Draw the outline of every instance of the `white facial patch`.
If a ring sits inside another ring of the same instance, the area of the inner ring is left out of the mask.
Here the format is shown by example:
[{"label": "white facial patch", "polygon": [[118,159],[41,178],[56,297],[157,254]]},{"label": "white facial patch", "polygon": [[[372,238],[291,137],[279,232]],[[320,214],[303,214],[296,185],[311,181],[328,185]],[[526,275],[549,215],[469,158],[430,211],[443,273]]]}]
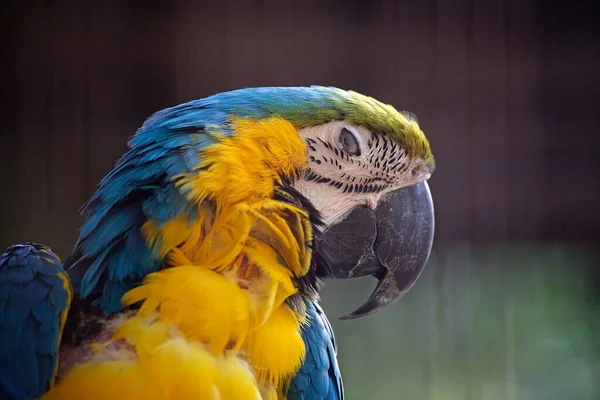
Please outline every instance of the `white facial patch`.
[{"label": "white facial patch", "polygon": [[[409,186],[429,178],[429,170],[421,159],[410,159],[402,147],[385,135],[374,133],[363,127],[352,124],[346,121],[335,121],[325,124],[300,130],[300,134],[305,138],[308,150],[309,167],[293,186],[310,200],[321,213],[325,223],[329,225],[355,207],[361,205],[374,209],[384,194],[402,187]],[[357,141],[360,151],[352,154]],[[352,133],[354,137],[341,137],[343,130],[346,135]],[[348,139],[351,139],[352,147],[348,148]]]}]

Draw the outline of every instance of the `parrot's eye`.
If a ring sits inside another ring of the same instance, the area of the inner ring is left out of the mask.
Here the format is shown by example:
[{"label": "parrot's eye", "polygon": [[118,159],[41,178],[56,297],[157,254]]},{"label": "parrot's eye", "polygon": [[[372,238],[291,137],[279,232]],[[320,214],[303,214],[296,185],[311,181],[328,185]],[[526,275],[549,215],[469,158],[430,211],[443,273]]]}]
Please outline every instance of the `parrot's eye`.
[{"label": "parrot's eye", "polygon": [[359,156],[361,153],[360,146],[358,140],[353,132],[346,128],[344,128],[340,131],[339,141],[344,151],[345,151],[351,155],[355,156]]}]

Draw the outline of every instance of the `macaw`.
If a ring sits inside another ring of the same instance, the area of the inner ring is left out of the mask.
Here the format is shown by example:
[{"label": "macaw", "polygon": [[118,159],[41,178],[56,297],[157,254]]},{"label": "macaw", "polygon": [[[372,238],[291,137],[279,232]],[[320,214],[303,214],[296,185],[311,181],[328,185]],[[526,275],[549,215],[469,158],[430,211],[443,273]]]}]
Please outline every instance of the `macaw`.
[{"label": "macaw", "polygon": [[[373,293],[361,307],[341,318],[360,318],[374,313],[395,302],[414,284],[426,264],[432,246],[434,226],[433,204],[427,181],[436,167],[430,146],[414,115],[360,94],[331,87],[295,87],[249,88],[226,92],[159,111],[147,119],[130,141],[128,151],[101,183],[83,210],[85,218],[78,240],[63,267],[48,249],[31,245],[9,249],[0,263],[1,392],[22,400],[44,394],[44,399],[299,399],[344,399],[344,393],[333,330],[318,303],[322,280],[374,276],[379,282]],[[27,349],[24,341],[35,337],[35,349]],[[29,371],[31,379],[15,376]]]}]

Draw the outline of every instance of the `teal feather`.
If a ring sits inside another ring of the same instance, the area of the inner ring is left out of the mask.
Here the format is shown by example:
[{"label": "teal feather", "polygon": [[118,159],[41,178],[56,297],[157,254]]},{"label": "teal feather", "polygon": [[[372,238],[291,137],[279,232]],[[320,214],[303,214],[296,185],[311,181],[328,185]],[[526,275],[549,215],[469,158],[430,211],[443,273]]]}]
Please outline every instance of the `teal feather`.
[{"label": "teal feather", "polygon": [[99,253],[89,267],[81,283],[81,293],[82,297],[87,297],[90,293],[92,289],[96,286],[101,277],[104,273],[107,267],[107,263],[103,262],[112,248],[107,246],[100,254]]},{"label": "teal feather", "polygon": [[302,327],[301,335],[306,346],[307,353],[304,361],[299,371],[294,377],[288,388],[287,395],[287,400],[343,400],[344,396],[342,380],[337,361],[337,350],[333,331],[323,311],[316,302],[305,300],[308,319],[308,323]]},{"label": "teal feather", "polygon": [[112,280],[107,281],[104,286],[103,296],[95,300],[93,304],[99,307],[103,310],[118,310],[122,308],[121,300],[122,296],[132,287],[133,287],[141,282],[128,278],[120,281]]}]

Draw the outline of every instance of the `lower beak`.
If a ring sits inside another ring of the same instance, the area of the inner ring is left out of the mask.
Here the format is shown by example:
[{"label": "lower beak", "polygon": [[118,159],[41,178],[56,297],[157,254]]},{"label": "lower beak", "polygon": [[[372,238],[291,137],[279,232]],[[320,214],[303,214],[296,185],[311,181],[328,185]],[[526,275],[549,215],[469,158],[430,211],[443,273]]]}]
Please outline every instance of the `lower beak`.
[{"label": "lower beak", "polygon": [[324,232],[322,245],[326,246],[332,261],[330,267],[330,278],[339,279],[359,278],[365,276],[375,276],[378,280],[378,284],[369,299],[352,313],[342,316],[341,319],[356,319],[376,313],[396,301],[411,288],[422,272],[429,257],[433,242],[434,230],[434,212],[431,194],[426,181],[412,186],[399,189],[382,197],[374,211],[362,206],[354,209]]}]

